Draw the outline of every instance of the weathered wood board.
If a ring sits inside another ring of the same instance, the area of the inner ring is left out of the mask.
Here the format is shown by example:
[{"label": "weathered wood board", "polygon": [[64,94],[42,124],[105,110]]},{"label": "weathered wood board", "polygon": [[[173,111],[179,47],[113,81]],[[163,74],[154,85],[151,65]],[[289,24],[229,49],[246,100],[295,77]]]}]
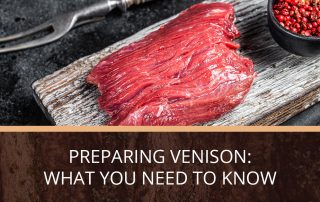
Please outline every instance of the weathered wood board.
[{"label": "weathered wood board", "polygon": [[[251,58],[255,64],[255,69],[258,75],[252,88],[244,103],[218,120],[213,121],[203,125],[277,125],[282,123],[298,113],[313,105],[319,101],[320,83],[320,58],[305,58],[293,55],[281,49],[273,40],[269,32],[267,22],[266,0],[224,0],[232,3],[235,7],[237,18],[236,24],[242,35],[238,40],[242,47],[241,53]],[[86,84],[85,79],[92,67],[98,63],[102,58],[126,45],[138,40],[142,38],[149,33],[159,28],[159,26],[165,23],[170,19],[158,23],[141,31],[133,36],[117,43],[99,52],[81,59],[60,70],[37,81],[32,85],[36,98],[50,118],[57,125],[104,125],[107,119],[107,115],[103,111],[99,110],[96,100],[99,95],[95,87]]]}]

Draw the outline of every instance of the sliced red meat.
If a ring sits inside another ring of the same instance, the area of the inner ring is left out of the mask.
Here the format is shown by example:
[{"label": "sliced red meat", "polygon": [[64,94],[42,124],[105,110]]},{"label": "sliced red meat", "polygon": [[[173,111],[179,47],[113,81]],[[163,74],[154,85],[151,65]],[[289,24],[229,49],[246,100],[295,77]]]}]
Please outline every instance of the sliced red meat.
[{"label": "sliced red meat", "polygon": [[238,44],[231,42],[240,35],[233,23],[234,19],[234,10],[231,4],[225,3],[204,3],[195,5],[183,12],[176,18],[141,40],[125,47],[104,58],[92,71],[87,79],[88,82],[98,86],[101,96],[98,100],[101,108],[112,117],[108,125],[189,125],[207,122],[218,118],[228,112],[241,103],[252,85],[255,75],[252,61],[237,54]]}]

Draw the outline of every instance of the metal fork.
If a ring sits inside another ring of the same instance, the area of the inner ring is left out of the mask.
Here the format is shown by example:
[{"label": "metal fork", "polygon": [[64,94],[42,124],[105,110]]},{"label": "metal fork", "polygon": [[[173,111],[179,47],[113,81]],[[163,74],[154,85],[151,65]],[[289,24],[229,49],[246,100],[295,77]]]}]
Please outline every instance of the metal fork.
[{"label": "metal fork", "polygon": [[38,33],[42,31],[51,30],[51,33],[41,38],[15,45],[10,47],[0,48],[0,54],[10,52],[41,46],[55,41],[59,39],[69,32],[73,28],[85,24],[97,21],[104,19],[105,15],[112,10],[116,8],[119,8],[124,11],[129,7],[135,4],[136,5],[147,2],[152,0],[105,0],[80,10],[61,15],[38,26],[26,31],[8,36],[4,37],[0,37],[0,43],[7,42],[19,39]]}]

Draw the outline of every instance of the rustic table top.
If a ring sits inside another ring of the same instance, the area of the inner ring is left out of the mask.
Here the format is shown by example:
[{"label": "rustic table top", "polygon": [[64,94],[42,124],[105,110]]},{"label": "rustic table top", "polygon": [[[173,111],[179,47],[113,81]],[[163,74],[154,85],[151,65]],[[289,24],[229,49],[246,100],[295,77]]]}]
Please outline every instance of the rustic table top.
[{"label": "rustic table top", "polygon": [[[4,55],[0,55],[0,79],[2,82],[0,89],[0,124],[5,125],[48,125],[49,123],[32,97],[31,83],[36,80],[45,76],[53,72],[83,56],[91,54],[133,34],[145,27],[173,15],[195,3],[200,2],[199,0],[163,0],[161,1],[156,1],[146,5],[130,9],[128,13],[122,15],[118,12],[114,12],[108,16],[106,21],[97,23],[74,30],[61,40],[53,44],[47,46],[21,52],[8,54]],[[46,1],[35,0],[31,2],[23,1],[16,1],[2,0],[0,8],[0,35],[4,35],[26,29],[38,24],[60,13],[82,7],[95,1],[96,0],[81,1],[77,0],[73,1],[52,0]],[[286,124],[295,125],[317,125],[320,115],[320,106],[316,105],[288,122]],[[90,41],[90,43],[82,43],[85,41]]]}]

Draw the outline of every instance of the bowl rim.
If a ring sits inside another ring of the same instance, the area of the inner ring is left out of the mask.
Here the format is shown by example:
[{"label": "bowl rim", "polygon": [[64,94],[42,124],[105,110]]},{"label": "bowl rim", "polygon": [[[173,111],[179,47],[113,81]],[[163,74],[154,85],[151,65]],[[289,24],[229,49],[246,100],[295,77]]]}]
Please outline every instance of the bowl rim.
[{"label": "bowl rim", "polygon": [[272,21],[275,21],[275,23],[274,23],[277,27],[279,29],[287,34],[291,35],[293,37],[298,38],[303,40],[312,41],[320,41],[320,37],[312,36],[305,36],[298,34],[292,32],[284,28],[279,22],[276,18],[274,13],[273,10],[273,6],[277,0],[268,0],[268,10],[269,16],[270,16]]}]

